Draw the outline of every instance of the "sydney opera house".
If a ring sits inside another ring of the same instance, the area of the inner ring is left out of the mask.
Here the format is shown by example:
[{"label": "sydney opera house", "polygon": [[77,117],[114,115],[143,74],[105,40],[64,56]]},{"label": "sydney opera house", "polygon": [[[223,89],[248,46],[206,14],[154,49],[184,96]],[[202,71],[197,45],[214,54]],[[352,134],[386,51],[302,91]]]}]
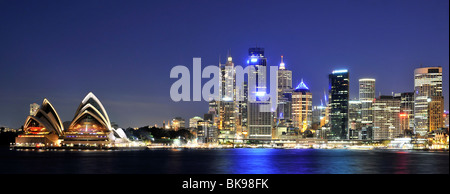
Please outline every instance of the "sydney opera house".
[{"label": "sydney opera house", "polygon": [[64,126],[56,110],[48,100],[44,99],[42,104],[38,110],[32,115],[28,116],[25,121],[23,128],[24,133],[16,138],[16,147],[96,147],[105,148],[121,146],[131,143],[124,132],[121,128],[116,129],[112,128],[110,120],[106,111],[102,104],[93,93],[89,93],[81,102],[76,111],[73,119],[68,126]]}]

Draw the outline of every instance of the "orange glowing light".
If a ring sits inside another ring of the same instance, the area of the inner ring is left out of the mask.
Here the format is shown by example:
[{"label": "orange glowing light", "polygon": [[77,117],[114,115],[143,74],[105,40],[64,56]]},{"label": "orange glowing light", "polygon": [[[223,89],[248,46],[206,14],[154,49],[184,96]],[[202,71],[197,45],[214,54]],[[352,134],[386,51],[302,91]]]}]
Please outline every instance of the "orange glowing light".
[{"label": "orange glowing light", "polygon": [[30,127],[27,129],[31,132],[40,132],[45,131],[45,128],[43,127]]}]

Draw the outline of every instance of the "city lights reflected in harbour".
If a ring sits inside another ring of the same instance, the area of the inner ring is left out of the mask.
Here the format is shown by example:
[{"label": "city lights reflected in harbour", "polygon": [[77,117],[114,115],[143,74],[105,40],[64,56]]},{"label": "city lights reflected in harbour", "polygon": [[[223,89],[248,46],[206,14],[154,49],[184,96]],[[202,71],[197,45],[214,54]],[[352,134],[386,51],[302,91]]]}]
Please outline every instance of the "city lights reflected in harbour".
[{"label": "city lights reflected in harbour", "polygon": [[[200,4],[183,2],[171,3],[112,3],[103,11],[104,6],[80,5],[47,6],[40,3],[25,4],[10,1],[1,7],[6,31],[1,48],[5,52],[1,59],[4,83],[0,132],[6,131],[8,140],[0,143],[11,146],[0,149],[0,173],[90,173],[205,174],[448,174],[449,139],[448,122],[448,89],[442,86],[448,85],[448,61],[446,32],[448,9],[443,9],[449,3],[393,3],[371,6],[373,2],[356,4],[327,2],[327,6],[302,2],[264,3],[242,2],[229,4],[215,1]],[[208,13],[226,9],[234,11],[232,17]],[[55,108],[46,97],[56,98]],[[84,17],[72,17],[74,13],[86,13]],[[93,92],[105,99],[105,107]],[[79,97],[78,108],[70,104]],[[238,28],[223,28],[227,22]],[[357,185],[345,179],[349,188]],[[228,46],[229,50],[225,59],[222,53]],[[45,79],[35,79],[44,71]],[[42,96],[41,104],[32,102]],[[66,7],[72,8],[69,12],[61,11]],[[148,21],[152,25],[140,25]],[[426,31],[415,30],[418,26]],[[25,73],[16,77],[16,72]]]},{"label": "city lights reflected in harbour", "polygon": [[[444,174],[449,172],[448,157],[448,152],[438,152],[383,150],[359,150],[337,149],[332,150],[318,149],[252,149],[248,148],[236,149],[196,149],[175,148],[171,149],[156,149],[120,151],[114,150],[80,151],[76,150],[52,151],[18,151],[0,150],[8,159],[3,161],[0,167],[0,171],[4,173],[63,173],[103,173],[164,174],[407,174]],[[50,163],[55,165],[46,165]]]}]

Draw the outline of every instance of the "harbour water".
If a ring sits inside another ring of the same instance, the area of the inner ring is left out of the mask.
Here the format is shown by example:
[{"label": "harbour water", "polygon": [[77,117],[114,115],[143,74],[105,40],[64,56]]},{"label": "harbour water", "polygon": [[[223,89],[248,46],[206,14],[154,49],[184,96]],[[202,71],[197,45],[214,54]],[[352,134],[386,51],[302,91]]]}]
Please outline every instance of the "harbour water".
[{"label": "harbour water", "polygon": [[432,151],[394,150],[359,150],[337,149],[328,150],[324,149],[265,149],[259,148],[253,149],[249,148],[231,149],[168,149],[120,150],[100,151],[96,150],[74,151],[67,150],[49,151],[19,151],[6,148],[0,148],[0,174],[141,174],[449,174],[449,152]]}]

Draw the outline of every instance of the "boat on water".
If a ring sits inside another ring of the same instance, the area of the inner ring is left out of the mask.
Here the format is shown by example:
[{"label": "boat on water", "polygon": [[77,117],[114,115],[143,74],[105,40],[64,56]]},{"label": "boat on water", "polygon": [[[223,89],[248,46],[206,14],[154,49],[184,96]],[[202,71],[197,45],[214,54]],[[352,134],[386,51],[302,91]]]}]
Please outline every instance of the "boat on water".
[{"label": "boat on water", "polygon": [[414,148],[414,144],[412,144],[412,139],[410,138],[396,138],[390,142],[386,147],[386,149],[403,150],[409,150]]},{"label": "boat on water", "polygon": [[348,148],[348,149],[361,150],[373,150],[374,148],[374,146],[351,146],[349,147]]}]

